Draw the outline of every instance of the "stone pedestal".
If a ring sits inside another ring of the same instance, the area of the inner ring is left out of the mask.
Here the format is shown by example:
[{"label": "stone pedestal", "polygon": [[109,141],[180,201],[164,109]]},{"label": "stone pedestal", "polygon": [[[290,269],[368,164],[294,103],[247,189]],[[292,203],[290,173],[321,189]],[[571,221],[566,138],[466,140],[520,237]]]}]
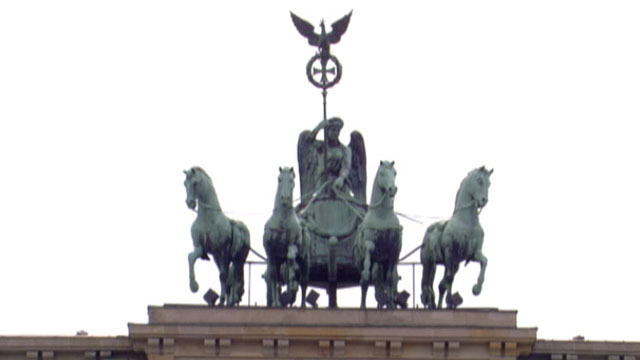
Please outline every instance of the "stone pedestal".
[{"label": "stone pedestal", "polygon": [[437,311],[413,309],[405,310],[307,309],[230,308],[197,306],[167,305],[161,307],[149,307],[149,324],[128,324],[133,351],[146,353],[149,360],[192,360],[208,358],[233,359],[252,359],[271,358],[294,359],[334,358],[357,359],[513,359],[530,354],[536,339],[536,328],[517,328],[515,311],[501,311],[494,309],[467,309],[452,311],[443,310]]}]

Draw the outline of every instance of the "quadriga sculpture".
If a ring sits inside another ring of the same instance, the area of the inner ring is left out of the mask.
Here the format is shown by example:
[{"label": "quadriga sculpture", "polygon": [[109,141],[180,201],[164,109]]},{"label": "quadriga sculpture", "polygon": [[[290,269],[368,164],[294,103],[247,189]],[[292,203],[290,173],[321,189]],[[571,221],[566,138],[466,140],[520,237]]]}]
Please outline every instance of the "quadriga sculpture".
[{"label": "quadriga sculpture", "polygon": [[438,309],[442,307],[442,300],[446,293],[447,308],[456,308],[463,300],[456,294],[457,300],[452,294],[452,284],[461,262],[475,261],[480,263],[481,267],[477,282],[473,288],[473,294],[478,295],[481,291],[488,259],[482,253],[484,233],[479,221],[479,213],[488,201],[488,190],[490,186],[490,176],[494,170],[487,170],[484,166],[471,171],[462,182],[456,196],[454,213],[449,220],[434,223],[429,226],[425,234],[421,250],[421,262],[423,266],[422,288],[421,301],[425,307],[435,308],[435,297],[433,287],[434,275],[438,264],[445,266],[445,274],[439,285]]},{"label": "quadriga sculpture", "polygon": [[366,296],[368,288],[373,280],[376,290],[376,297],[379,307],[393,308],[396,293],[395,284],[396,270],[402,245],[402,227],[394,211],[394,200],[397,190],[395,183],[396,173],[393,162],[381,161],[374,182],[369,206],[357,233],[355,247],[355,257],[359,264],[361,272],[361,308],[366,308]]},{"label": "quadriga sculpture", "polygon": [[237,305],[241,300],[244,290],[244,266],[250,247],[250,236],[247,227],[241,222],[227,218],[222,211],[214,188],[211,179],[204,170],[198,167],[194,167],[184,172],[186,176],[184,184],[187,194],[186,203],[189,208],[197,211],[197,216],[191,227],[191,232],[194,248],[192,252],[188,254],[190,287],[192,292],[197,292],[199,287],[194,275],[194,263],[198,258],[209,260],[208,254],[212,255],[219,271],[219,277],[221,285],[220,304],[230,306]]},{"label": "quadriga sculpture", "polygon": [[[291,306],[295,300],[298,288],[301,287],[301,308],[306,306],[306,291],[309,274],[309,252],[308,239],[293,206],[293,191],[295,184],[295,177],[293,167],[279,168],[278,184],[273,212],[266,224],[263,237],[263,245],[267,254],[267,270],[265,276],[267,287],[267,306]],[[286,296],[281,298],[281,291],[282,285],[287,285]]]}]

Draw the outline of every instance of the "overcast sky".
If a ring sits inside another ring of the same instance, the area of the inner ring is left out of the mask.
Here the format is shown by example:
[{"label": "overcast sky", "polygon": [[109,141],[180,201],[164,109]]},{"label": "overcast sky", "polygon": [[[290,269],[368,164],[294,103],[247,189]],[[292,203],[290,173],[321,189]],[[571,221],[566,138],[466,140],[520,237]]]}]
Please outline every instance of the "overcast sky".
[{"label": "overcast sky", "polygon": [[[322,118],[321,92],[306,81],[305,64],[315,51],[294,29],[289,10],[317,25],[324,18],[329,24],[354,9],[348,31],[332,50],[345,68],[341,83],[328,92],[328,115],[344,118],[343,142],[355,128],[363,133],[367,149],[370,186],[379,160],[395,160],[398,173],[396,209],[423,222],[404,220],[403,255],[420,244],[428,223],[451,216],[457,187],[469,170],[482,165],[495,169],[487,205],[480,219],[485,231],[484,251],[489,261],[483,293],[477,298],[470,294],[479,266],[462,267],[453,287],[465,298],[464,306],[518,310],[519,327],[537,327],[539,339],[568,339],[580,334],[591,340],[639,340],[638,219],[640,202],[637,127],[640,116],[640,3],[633,1],[531,1],[379,2],[365,1],[280,2],[126,1],[0,1],[0,334],[73,334],[82,328],[92,335],[127,335],[127,322],[147,322],[147,306],[168,303],[203,304],[202,296],[209,286],[218,291],[217,270],[211,262],[196,263],[201,292],[189,292],[187,257],[192,248],[189,229],[196,215],[185,206],[184,170],[198,164],[211,175],[225,213],[248,224],[253,248],[263,253],[262,229],[272,209],[279,166],[296,166],[296,141],[300,130],[313,128]],[[253,266],[251,304],[264,304],[263,267]],[[339,305],[357,306],[360,291],[339,291]],[[401,288],[412,292],[411,267],[404,267]]]}]

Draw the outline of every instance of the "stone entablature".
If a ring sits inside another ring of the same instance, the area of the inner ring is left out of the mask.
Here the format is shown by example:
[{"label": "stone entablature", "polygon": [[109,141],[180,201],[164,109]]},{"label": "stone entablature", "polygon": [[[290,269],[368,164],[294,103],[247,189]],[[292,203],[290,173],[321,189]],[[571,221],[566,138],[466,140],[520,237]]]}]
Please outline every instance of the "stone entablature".
[{"label": "stone entablature", "polygon": [[538,340],[534,345],[530,358],[543,358],[551,360],[583,360],[587,359],[592,360],[640,360],[640,342],[634,342],[589,341],[579,340],[571,341],[560,341]]},{"label": "stone entablature", "polygon": [[89,360],[143,360],[147,357],[142,353],[134,353],[129,337],[124,336],[114,337],[68,336],[0,336],[0,360],[74,360],[78,359]]},{"label": "stone entablature", "polygon": [[134,349],[162,359],[190,359],[214,357],[235,359],[286,358],[296,359],[331,358],[468,359],[513,359],[530,353],[536,338],[536,328],[518,328],[516,324],[516,312],[491,309],[476,309],[449,311],[409,310],[311,309],[215,308],[193,306],[168,305],[163,307],[149,307],[149,324],[129,324],[129,330]]},{"label": "stone entablature", "polygon": [[149,322],[145,324],[129,324],[129,336],[113,337],[69,336],[0,336],[0,360],[194,360],[217,359],[320,359],[333,358],[356,359],[453,359],[586,360],[640,360],[640,342],[554,341],[536,340],[536,328],[517,328],[517,312],[492,309],[425,310],[419,309],[400,310],[231,308],[181,305],[149,306]]}]

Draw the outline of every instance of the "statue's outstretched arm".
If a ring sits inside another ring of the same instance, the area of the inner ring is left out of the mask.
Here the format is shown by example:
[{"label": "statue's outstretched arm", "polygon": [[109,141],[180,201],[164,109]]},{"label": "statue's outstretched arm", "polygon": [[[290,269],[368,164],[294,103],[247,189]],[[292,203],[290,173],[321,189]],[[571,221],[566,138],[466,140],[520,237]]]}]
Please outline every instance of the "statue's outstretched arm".
[{"label": "statue's outstretched arm", "polygon": [[309,134],[309,139],[311,139],[315,140],[319,131],[327,126],[328,122],[328,120],[324,119],[326,120],[322,120]]}]

